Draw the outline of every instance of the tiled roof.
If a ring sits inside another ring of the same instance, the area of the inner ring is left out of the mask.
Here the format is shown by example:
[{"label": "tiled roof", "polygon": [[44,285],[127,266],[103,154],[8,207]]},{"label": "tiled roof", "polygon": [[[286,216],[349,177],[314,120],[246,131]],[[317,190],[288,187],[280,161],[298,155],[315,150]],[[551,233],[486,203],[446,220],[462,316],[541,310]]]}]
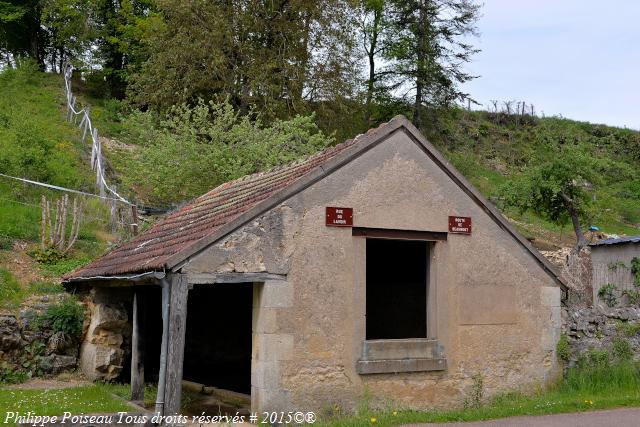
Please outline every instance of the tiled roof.
[{"label": "tiled roof", "polygon": [[589,244],[590,246],[611,245],[626,243],[640,243],[640,236],[629,236],[631,237],[612,238],[604,239],[593,242]]},{"label": "tiled roof", "polygon": [[[209,236],[253,207],[304,177],[358,141],[364,135],[360,136],[324,150],[311,156],[293,163],[224,183],[163,219],[144,232],[98,259],[64,277],[65,281],[94,277],[103,277],[162,270],[170,258]],[[373,135],[387,124],[382,124],[377,128],[369,130],[366,135]]]}]

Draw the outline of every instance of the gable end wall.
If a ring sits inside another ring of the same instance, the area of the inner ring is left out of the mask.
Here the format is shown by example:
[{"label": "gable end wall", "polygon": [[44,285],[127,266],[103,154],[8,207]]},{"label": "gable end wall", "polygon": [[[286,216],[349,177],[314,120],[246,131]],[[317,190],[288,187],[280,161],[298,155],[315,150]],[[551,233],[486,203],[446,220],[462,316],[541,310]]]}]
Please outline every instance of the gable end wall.
[{"label": "gable end wall", "polygon": [[[555,350],[560,324],[560,289],[527,250],[495,222],[402,132],[397,132],[344,167],[277,206],[191,259],[182,269],[185,273],[264,272],[286,275],[286,283],[257,285],[254,307],[254,410],[320,410],[335,405],[354,410],[367,389],[379,402],[392,401],[402,406],[421,408],[458,406],[469,392],[476,374],[482,374],[487,394],[545,383],[557,373]],[[363,227],[447,232],[449,215],[471,216],[473,220],[473,235],[449,235],[447,242],[436,242],[431,261],[435,284],[433,312],[429,314],[435,336],[448,363],[445,371],[390,374],[359,375],[356,370],[365,330],[364,238],[351,236],[351,228],[325,227],[325,206],[350,207],[354,208],[354,226]]]}]

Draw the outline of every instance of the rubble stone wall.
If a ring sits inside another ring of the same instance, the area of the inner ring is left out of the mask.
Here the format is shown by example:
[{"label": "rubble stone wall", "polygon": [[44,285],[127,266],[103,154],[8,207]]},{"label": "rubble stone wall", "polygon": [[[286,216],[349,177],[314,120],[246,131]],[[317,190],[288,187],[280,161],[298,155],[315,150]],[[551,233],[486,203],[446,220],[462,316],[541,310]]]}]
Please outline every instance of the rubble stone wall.
[{"label": "rubble stone wall", "polygon": [[635,360],[640,360],[640,307],[629,307],[609,308],[597,307],[570,307],[563,310],[563,333],[567,336],[571,352],[569,366],[575,364],[580,357],[585,355],[591,350],[606,350],[611,352],[614,340],[619,339],[624,339],[628,341],[633,352]]}]

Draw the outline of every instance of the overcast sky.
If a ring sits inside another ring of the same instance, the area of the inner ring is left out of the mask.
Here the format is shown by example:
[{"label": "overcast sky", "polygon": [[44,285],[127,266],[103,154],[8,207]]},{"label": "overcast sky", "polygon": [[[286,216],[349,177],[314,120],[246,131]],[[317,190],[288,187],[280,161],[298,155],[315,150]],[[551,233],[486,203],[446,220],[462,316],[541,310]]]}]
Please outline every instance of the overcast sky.
[{"label": "overcast sky", "polygon": [[488,105],[489,100],[524,100],[535,105],[537,111],[544,111],[545,115],[561,115],[568,118],[640,129],[640,0],[485,0],[478,26],[481,34],[474,42],[482,50],[467,67],[469,71],[481,77],[465,85],[465,89],[479,102]]}]

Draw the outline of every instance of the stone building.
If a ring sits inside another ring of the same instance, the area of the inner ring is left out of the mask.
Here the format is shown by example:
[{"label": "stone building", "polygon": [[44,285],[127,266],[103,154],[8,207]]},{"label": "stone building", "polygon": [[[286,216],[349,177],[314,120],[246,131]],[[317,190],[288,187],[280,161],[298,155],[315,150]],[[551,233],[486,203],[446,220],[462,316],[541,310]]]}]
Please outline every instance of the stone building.
[{"label": "stone building", "polygon": [[546,260],[433,147],[406,118],[399,116],[378,128],[298,162],[221,185],[172,214],[132,240],[65,278],[65,282],[91,296],[94,316],[81,353],[83,371],[92,378],[131,378],[135,395],[144,374],[148,381],[158,381],[158,409],[166,414],[178,411],[182,379],[250,394],[253,410],[318,410],[336,406],[348,411],[357,406],[365,392],[378,402],[393,402],[400,407],[425,408],[459,406],[480,374],[487,394],[542,385],[557,374],[555,350],[560,328],[561,281]]},{"label": "stone building", "polygon": [[[619,292],[635,290],[637,285],[633,285],[636,279],[632,271],[632,265],[634,257],[640,261],[640,236],[630,236],[632,237],[612,238],[600,240],[590,243],[591,254],[593,302],[600,305],[604,304],[602,300],[598,295],[601,288],[608,283],[613,284],[617,287]],[[621,303],[625,304],[626,296],[619,299]]]}]

